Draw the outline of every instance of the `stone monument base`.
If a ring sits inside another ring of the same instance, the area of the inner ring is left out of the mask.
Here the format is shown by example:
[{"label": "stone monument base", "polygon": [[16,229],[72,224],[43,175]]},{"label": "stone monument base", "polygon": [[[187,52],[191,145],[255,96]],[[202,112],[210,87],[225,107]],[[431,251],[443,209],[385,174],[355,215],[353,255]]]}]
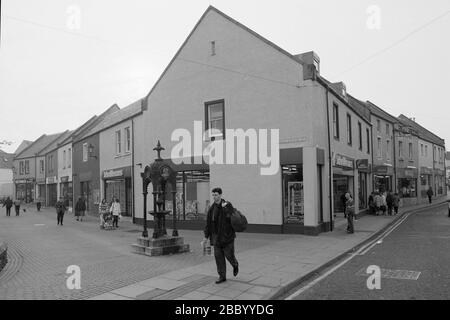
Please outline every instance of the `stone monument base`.
[{"label": "stone monument base", "polygon": [[189,244],[184,244],[184,238],[182,237],[164,236],[158,239],[139,237],[137,240],[137,244],[132,244],[133,252],[135,253],[150,256],[157,256],[189,252]]}]

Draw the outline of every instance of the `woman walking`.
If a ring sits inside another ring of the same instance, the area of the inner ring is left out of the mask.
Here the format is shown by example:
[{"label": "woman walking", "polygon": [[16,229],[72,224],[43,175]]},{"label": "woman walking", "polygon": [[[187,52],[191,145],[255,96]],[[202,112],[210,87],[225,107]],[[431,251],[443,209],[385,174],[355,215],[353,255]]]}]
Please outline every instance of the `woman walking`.
[{"label": "woman walking", "polygon": [[75,207],[75,213],[76,219],[78,222],[81,216],[81,222],[84,215],[85,215],[86,205],[84,200],[80,197],[79,197]]},{"label": "woman walking", "polygon": [[346,201],[346,209],[348,224],[347,229],[347,233],[352,234],[354,233],[354,226],[353,221],[355,213],[354,201],[350,193],[346,193],[345,195]]},{"label": "woman walking", "polygon": [[110,210],[113,216],[113,227],[115,226],[117,229],[118,227],[118,222],[119,218],[121,215],[121,209],[119,201],[118,197],[117,199],[116,197],[115,202],[112,203]]},{"label": "woman walking", "polygon": [[108,202],[107,204],[105,197],[100,204],[99,207],[100,226],[101,229],[105,228],[105,221],[107,217],[106,217],[108,214]]}]

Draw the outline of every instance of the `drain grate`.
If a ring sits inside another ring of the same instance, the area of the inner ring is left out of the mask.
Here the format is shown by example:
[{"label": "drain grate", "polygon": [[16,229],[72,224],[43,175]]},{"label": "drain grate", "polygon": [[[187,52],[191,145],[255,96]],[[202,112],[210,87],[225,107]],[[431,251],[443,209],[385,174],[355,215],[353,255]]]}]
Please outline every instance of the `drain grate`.
[{"label": "drain grate", "polygon": [[[381,278],[397,279],[404,280],[418,280],[419,276],[420,276],[421,272],[408,270],[399,270],[385,269],[381,269]],[[357,276],[368,276],[370,275],[366,273],[366,268],[363,268],[356,273]]]}]

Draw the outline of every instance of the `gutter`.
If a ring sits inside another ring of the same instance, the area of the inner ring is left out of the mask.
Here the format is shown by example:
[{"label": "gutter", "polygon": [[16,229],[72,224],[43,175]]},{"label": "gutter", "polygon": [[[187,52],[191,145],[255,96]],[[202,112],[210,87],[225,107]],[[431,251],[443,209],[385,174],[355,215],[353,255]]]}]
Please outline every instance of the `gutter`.
[{"label": "gutter", "polygon": [[328,149],[329,171],[329,196],[328,194],[329,200],[329,208],[330,228],[330,232],[332,232],[334,228],[333,223],[334,223],[333,219],[332,198],[331,199],[332,191],[332,166],[331,147],[330,126],[329,104],[329,88],[330,87],[326,86],[326,96],[325,94],[326,99],[327,121],[328,144]]}]

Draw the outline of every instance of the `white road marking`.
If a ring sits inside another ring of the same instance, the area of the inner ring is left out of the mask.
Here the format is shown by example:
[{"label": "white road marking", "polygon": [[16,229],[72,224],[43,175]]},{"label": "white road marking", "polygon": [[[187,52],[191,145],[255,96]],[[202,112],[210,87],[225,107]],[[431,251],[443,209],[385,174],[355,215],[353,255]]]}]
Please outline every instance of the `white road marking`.
[{"label": "white road marking", "polygon": [[45,226],[45,224],[34,224],[34,226]]},{"label": "white road marking", "polygon": [[394,223],[394,225],[389,228],[378,237],[367,245],[359,249],[354,253],[353,253],[347,258],[343,261],[322,275],[298,290],[294,293],[286,298],[285,300],[291,300],[295,297],[301,294],[312,287],[319,282],[347,263],[349,261],[358,255],[362,255],[369,251],[373,247],[377,244],[377,242],[383,239],[387,236],[393,231],[410,216],[414,212],[410,212],[403,217],[398,221]]},{"label": "white road marking", "polygon": [[[417,271],[407,270],[399,270],[385,269],[381,269],[381,278],[397,279],[402,280],[418,280],[419,276],[420,276],[421,272]],[[369,276],[366,272],[366,268],[362,268],[355,274],[358,276],[365,276],[365,277]]]}]

